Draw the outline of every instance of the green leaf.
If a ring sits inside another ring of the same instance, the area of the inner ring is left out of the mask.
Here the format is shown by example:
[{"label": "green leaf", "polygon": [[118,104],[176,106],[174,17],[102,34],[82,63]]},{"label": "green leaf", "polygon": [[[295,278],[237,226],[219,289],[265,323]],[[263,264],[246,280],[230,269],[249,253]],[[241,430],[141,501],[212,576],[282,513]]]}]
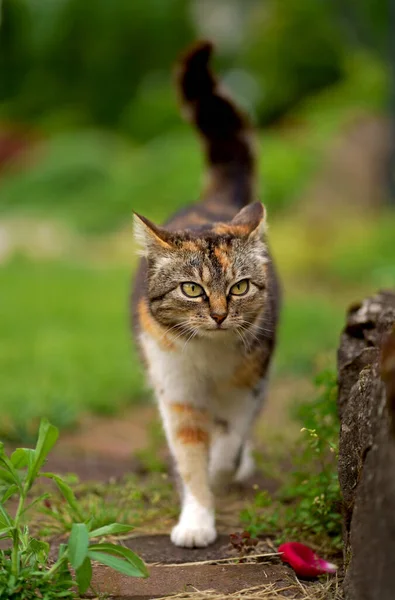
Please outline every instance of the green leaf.
[{"label": "green leaf", "polygon": [[13,527],[14,523],[13,520],[9,515],[1,503],[0,504],[0,521],[3,525],[1,526]]},{"label": "green leaf", "polygon": [[92,577],[92,568],[90,558],[87,556],[81,566],[76,571],[76,578],[78,585],[80,595],[86,592],[90,585]]},{"label": "green leaf", "polygon": [[11,473],[7,470],[1,467],[0,468],[0,481],[3,481],[10,484],[10,483],[14,483],[14,478]]},{"label": "green leaf", "polygon": [[41,541],[31,537],[28,545],[28,549],[33,552],[36,553],[42,553],[42,552],[48,555],[50,548],[50,546],[48,542]]},{"label": "green leaf", "polygon": [[131,577],[145,577],[147,576],[137,569],[134,566],[123,559],[112,555],[95,551],[96,552],[89,552],[88,556],[93,560],[97,561],[121,573]]},{"label": "green leaf", "polygon": [[[119,545],[106,543],[101,544],[93,544],[89,546],[90,555],[102,554],[105,553],[114,557],[119,557],[125,560],[129,566],[127,574],[138,577],[148,577],[148,570],[142,559],[129,549]],[[112,566],[98,558],[94,558],[104,564]],[[126,571],[119,571],[124,573]]]},{"label": "green leaf", "polygon": [[35,505],[40,502],[51,497],[51,494],[47,493],[44,493],[36,498],[27,506],[26,506],[22,512],[22,514],[23,514],[30,509]]},{"label": "green leaf", "polygon": [[10,458],[11,462],[16,469],[21,469],[27,467],[31,468],[34,461],[35,455],[35,450],[28,448],[17,448],[13,453]]},{"label": "green leaf", "polygon": [[18,492],[19,489],[17,485],[15,484],[13,484],[8,487],[8,488],[1,499],[0,500],[0,504],[5,504],[6,501],[13,495]]},{"label": "green leaf", "polygon": [[75,518],[79,521],[84,521],[84,517],[81,511],[77,500],[73,491],[68,484],[66,484],[62,478],[54,474],[50,473],[41,473],[41,475],[48,478],[53,480],[56,484],[61,493],[68,503],[70,508],[71,508]]},{"label": "green leaf", "polygon": [[94,530],[89,533],[90,538],[103,536],[123,533],[127,533],[134,529],[133,526],[122,524],[117,523],[113,523]]},{"label": "green leaf", "polygon": [[28,487],[30,487],[40,470],[48,454],[56,442],[59,433],[57,428],[50,424],[46,418],[42,418],[40,425],[38,439],[36,444],[34,460],[28,473],[27,482]]},{"label": "green leaf", "polygon": [[61,543],[59,546],[58,556],[58,560],[59,560],[66,554],[67,550],[67,544]]},{"label": "green leaf", "polygon": [[13,537],[11,532],[15,531],[13,527],[9,527],[3,528],[1,522],[0,524],[0,539],[11,538]]},{"label": "green leaf", "polygon": [[4,528],[8,528],[10,526],[8,521],[2,513],[0,511],[0,529]]},{"label": "green leaf", "polygon": [[70,562],[73,568],[77,569],[81,566],[88,554],[89,540],[89,535],[87,527],[84,523],[73,523],[68,545],[68,553]]},{"label": "green leaf", "polygon": [[21,489],[21,481],[19,476],[16,470],[4,451],[4,444],[0,441],[0,466],[7,470],[12,477],[12,481]]},{"label": "green leaf", "polygon": [[49,552],[50,547],[48,543],[38,540],[34,538],[30,538],[29,542],[24,552],[25,559],[30,559],[30,564],[34,563],[39,564],[43,564],[46,562]]}]

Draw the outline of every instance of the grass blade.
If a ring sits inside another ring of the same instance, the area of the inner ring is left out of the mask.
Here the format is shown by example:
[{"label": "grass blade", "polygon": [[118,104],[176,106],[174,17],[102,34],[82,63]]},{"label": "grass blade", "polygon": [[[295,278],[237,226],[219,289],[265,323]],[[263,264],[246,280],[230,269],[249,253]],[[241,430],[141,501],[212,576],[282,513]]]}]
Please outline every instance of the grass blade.
[{"label": "grass blade", "polygon": [[12,476],[13,482],[17,485],[20,490],[21,488],[21,481],[18,473],[4,451],[4,444],[0,441],[0,465]]},{"label": "grass blade", "polygon": [[142,559],[129,549],[119,545],[107,543],[103,543],[101,544],[93,544],[89,547],[90,552],[108,553],[110,555],[122,558],[134,569],[134,576],[143,577],[148,577],[148,571],[146,566]]},{"label": "grass blade", "polygon": [[0,523],[2,527],[4,523],[5,527],[12,527],[14,526],[14,522],[13,520],[8,513],[4,508],[2,504],[0,502]]},{"label": "grass blade", "polygon": [[14,482],[14,478],[11,473],[7,470],[1,467],[0,468],[0,481],[3,481],[7,483],[8,484],[13,484]]},{"label": "grass blade", "polygon": [[62,478],[54,474],[50,473],[41,473],[41,475],[54,481],[65,499],[68,503],[73,513],[74,517],[79,521],[85,521],[84,517],[81,511],[77,500],[73,491],[68,484],[66,484]]},{"label": "grass blade", "polygon": [[90,538],[123,533],[127,533],[134,529],[134,527],[129,525],[122,524],[116,523],[112,523],[114,524],[107,525],[94,530],[89,533]]},{"label": "grass blade", "polygon": [[56,442],[59,434],[58,429],[49,423],[48,419],[42,418],[40,425],[38,438],[35,450],[35,454],[33,463],[29,468],[26,484],[29,489],[37,475],[43,465],[48,454]]},{"label": "grass blade", "polygon": [[93,560],[97,561],[121,573],[131,577],[146,577],[148,574],[143,573],[132,564],[125,560],[117,556],[116,556],[102,552],[96,551],[90,551],[88,556]]},{"label": "grass blade", "polygon": [[73,568],[77,570],[81,567],[88,554],[89,538],[88,529],[84,523],[73,523],[68,545],[68,553],[70,562]]},{"label": "grass blade", "polygon": [[90,585],[92,577],[92,570],[91,561],[88,555],[81,566],[76,571],[76,578],[78,585],[80,595],[86,592]]},{"label": "grass blade", "polygon": [[19,489],[17,485],[15,484],[13,484],[9,486],[0,500],[0,504],[5,504],[8,499],[13,495],[19,491]]},{"label": "grass blade", "polygon": [[43,501],[44,500],[48,499],[52,496],[48,493],[44,493],[33,500],[29,505],[24,508],[21,514],[24,514],[35,505]]}]

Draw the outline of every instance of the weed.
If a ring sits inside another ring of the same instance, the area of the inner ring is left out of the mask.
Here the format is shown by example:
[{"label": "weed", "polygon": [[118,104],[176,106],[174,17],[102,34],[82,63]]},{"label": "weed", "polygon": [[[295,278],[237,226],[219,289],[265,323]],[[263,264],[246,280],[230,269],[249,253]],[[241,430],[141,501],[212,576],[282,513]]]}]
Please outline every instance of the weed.
[{"label": "weed", "polygon": [[330,372],[325,372],[317,377],[316,384],[320,391],[313,402],[300,404],[296,409],[296,416],[304,425],[301,431],[302,435],[295,448],[295,469],[282,487],[277,497],[273,498],[265,491],[258,491],[252,504],[240,513],[242,522],[251,535],[255,536],[263,533],[276,535],[278,543],[287,539],[304,540],[336,550],[341,546],[340,490],[337,475],[338,429],[338,421],[336,409],[336,382],[334,374]]},{"label": "weed", "polygon": [[[119,545],[107,543],[91,543],[92,538],[129,532],[133,527],[117,523],[112,523],[96,529],[89,517],[85,519],[75,495],[69,485],[59,476],[41,470],[48,454],[58,438],[58,430],[43,418],[40,425],[38,439],[35,449],[19,448],[8,458],[1,443],[0,448],[0,481],[1,485],[0,516],[0,540],[10,540],[11,548],[0,551],[0,598],[16,600],[32,600],[40,597],[49,600],[57,598],[74,598],[73,586],[77,585],[80,593],[85,593],[91,584],[92,572],[92,561],[97,561],[129,576],[144,577],[149,574],[142,560],[130,550]],[[39,503],[45,503],[50,506],[48,492],[30,502],[28,495],[34,483],[39,476],[47,478],[54,482],[65,500],[71,523],[71,531],[68,543],[60,546],[57,560],[50,567],[49,556],[49,543],[33,538],[25,522],[26,513]],[[15,517],[6,508],[6,503],[13,497],[17,497],[17,505]]]},{"label": "weed", "polygon": [[[166,532],[169,520],[173,520],[177,514],[177,505],[174,487],[166,474],[153,472],[146,477],[139,477],[135,475],[129,475],[118,482],[100,483],[77,483],[73,485],[73,490],[77,498],[84,521],[90,519],[93,528],[99,528],[115,521],[133,522],[134,526],[148,528],[154,527],[157,529],[163,527]],[[42,507],[40,512],[44,515],[44,519],[38,519],[38,524],[40,535],[45,537],[71,530],[73,521],[67,506],[59,495],[51,497],[51,505]]]}]

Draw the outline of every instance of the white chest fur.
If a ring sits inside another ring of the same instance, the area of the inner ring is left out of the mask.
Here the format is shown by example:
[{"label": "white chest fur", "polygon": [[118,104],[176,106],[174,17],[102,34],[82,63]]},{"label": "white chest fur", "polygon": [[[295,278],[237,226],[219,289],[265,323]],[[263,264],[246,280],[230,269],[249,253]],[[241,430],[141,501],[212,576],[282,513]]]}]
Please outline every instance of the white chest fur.
[{"label": "white chest fur", "polygon": [[158,396],[172,394],[171,400],[178,401],[190,401],[203,403],[203,397],[212,393],[219,383],[229,380],[241,358],[241,351],[233,332],[219,332],[217,337],[194,339],[186,343],[182,340],[178,342],[175,348],[171,350],[162,348],[155,339],[146,333],[142,334],[141,341],[149,367],[150,378]]}]

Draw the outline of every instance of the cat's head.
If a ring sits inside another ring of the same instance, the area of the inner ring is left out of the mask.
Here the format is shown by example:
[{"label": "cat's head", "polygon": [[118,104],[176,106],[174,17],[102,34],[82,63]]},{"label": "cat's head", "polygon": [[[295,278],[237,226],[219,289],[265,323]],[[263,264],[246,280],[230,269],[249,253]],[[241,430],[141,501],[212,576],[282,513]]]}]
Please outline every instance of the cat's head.
[{"label": "cat's head", "polygon": [[230,222],[215,224],[197,232],[188,230],[172,231],[158,227],[142,216],[135,214],[135,231],[148,263],[147,299],[154,318],[163,326],[181,337],[219,335],[221,331],[236,331],[241,334],[255,324],[267,301],[268,273],[268,252],[264,241],[265,221],[265,212],[261,203],[257,202],[244,207]]}]

